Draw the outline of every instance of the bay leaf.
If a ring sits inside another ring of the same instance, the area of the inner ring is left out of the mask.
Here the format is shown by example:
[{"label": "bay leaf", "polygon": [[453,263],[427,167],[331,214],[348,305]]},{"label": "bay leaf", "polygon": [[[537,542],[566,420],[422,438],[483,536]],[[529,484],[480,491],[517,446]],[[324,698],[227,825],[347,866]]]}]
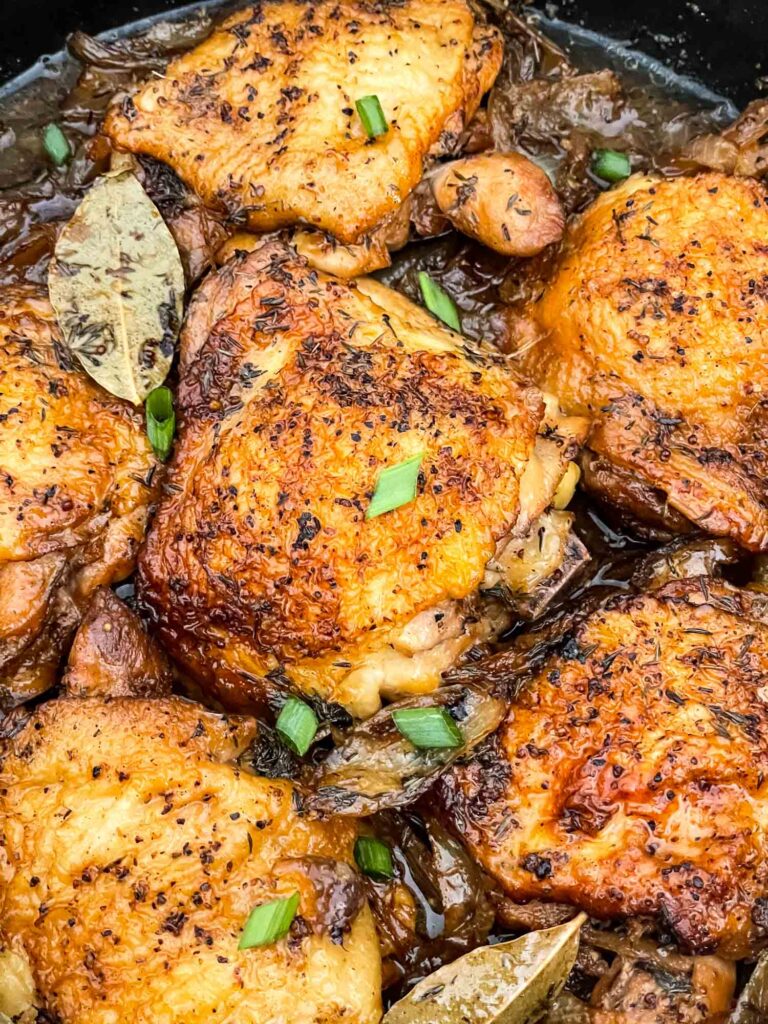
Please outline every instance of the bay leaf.
[{"label": "bay leaf", "polygon": [[580,914],[571,921],[553,928],[532,932],[512,941],[478,948],[434,972],[418,984],[385,1015],[381,1024],[532,1024],[541,1019],[548,1006],[562,988],[574,964],[578,950],[580,929],[586,917]]},{"label": "bay leaf", "polygon": [[165,379],[170,368],[183,309],[184,273],[177,247],[161,215],[132,172],[124,171],[103,176],[94,184],[58,237],[48,279],[50,298],[66,344],[90,376],[112,394],[138,405]]}]

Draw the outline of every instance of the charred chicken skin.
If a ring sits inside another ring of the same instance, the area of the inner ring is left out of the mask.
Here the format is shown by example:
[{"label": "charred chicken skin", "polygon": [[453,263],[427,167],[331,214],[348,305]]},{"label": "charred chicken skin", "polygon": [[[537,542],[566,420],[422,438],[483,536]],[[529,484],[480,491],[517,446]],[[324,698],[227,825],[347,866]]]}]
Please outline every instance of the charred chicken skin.
[{"label": "charred chicken skin", "polygon": [[[265,675],[282,669],[302,689],[339,702],[361,716],[374,712],[384,697],[431,690],[460,653],[493,628],[475,604],[478,588],[508,580],[525,592],[562,567],[569,544],[566,513],[547,511],[584,433],[584,421],[564,418],[538,390],[517,377],[506,358],[450,332],[401,295],[369,279],[352,284],[315,272],[287,246],[272,242],[249,254],[240,254],[207,280],[192,303],[182,335],[179,437],[163,497],[140,558],[140,594],[169,650],[227,706],[250,706]],[[381,471],[420,457],[415,499],[373,519],[366,516]]]},{"label": "charred chicken skin", "polygon": [[493,740],[442,782],[442,795],[452,823],[483,865],[514,900],[542,899],[569,903],[597,917],[656,915],[685,950],[739,958],[768,934],[768,868],[764,854],[768,833],[768,690],[768,603],[763,595],[735,589],[709,576],[669,581],[653,592],[615,596],[591,612],[585,612],[531,677]]},{"label": "charred chicken skin", "polygon": [[44,690],[52,683],[88,597],[97,586],[120,579],[132,571],[154,492],[152,484],[156,463],[146,438],[141,414],[95,385],[73,362],[62,344],[48,301],[38,293],[21,287],[0,293],[0,706],[9,706]]},{"label": "charred chicken skin", "polygon": [[[89,618],[78,638],[69,674],[84,697],[64,696],[17,720],[0,758],[0,959],[0,1005],[19,1006],[23,978],[31,978],[38,992],[31,999],[63,1024],[181,1024],[214,1020],[235,1024],[374,1024],[380,1020],[380,956],[375,928],[352,857],[354,824],[305,819],[292,784],[249,775],[231,763],[253,738],[257,727],[252,719],[222,717],[178,697],[147,697],[153,679],[164,689],[163,674],[140,629],[107,599]],[[252,908],[298,892],[299,906],[288,935],[264,947],[239,949],[238,942]],[[122,633],[126,672],[122,677],[113,648],[108,681],[98,663],[109,624]],[[134,683],[142,698],[128,695]],[[127,645],[132,638],[144,657]]]},{"label": "charred chicken skin", "polygon": [[590,415],[594,422],[584,462],[586,484],[614,505],[660,526],[684,531],[694,525],[713,534],[732,537],[751,550],[768,550],[768,246],[768,192],[759,181],[707,173],[694,177],[660,180],[636,175],[600,197],[569,226],[560,260],[541,297],[527,309],[535,324],[521,354],[522,364],[540,386],[557,394],[567,412]]},{"label": "charred chicken skin", "polygon": [[[255,4],[236,13],[194,50],[173,61],[162,78],[155,78],[111,110],[104,128],[118,147],[164,160],[210,206],[254,231],[266,231],[301,223],[316,226],[344,243],[357,243],[394,215],[421,178],[427,156],[450,151],[499,71],[502,53],[500,33],[478,23],[466,0],[407,0],[401,3],[340,3],[324,0],[310,4],[280,1]],[[389,129],[371,140],[354,104],[366,96],[377,96]]]}]

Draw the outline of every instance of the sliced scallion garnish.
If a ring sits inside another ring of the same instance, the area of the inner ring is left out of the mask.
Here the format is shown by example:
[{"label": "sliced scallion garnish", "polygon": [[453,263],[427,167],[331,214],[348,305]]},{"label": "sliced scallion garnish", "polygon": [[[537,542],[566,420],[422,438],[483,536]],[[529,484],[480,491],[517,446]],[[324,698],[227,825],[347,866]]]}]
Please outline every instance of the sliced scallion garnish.
[{"label": "sliced scallion garnish", "polygon": [[175,416],[172,391],[164,386],[153,389],[147,397],[145,402],[146,428],[148,438],[155,454],[160,461],[165,461],[170,453],[175,432]]},{"label": "sliced scallion garnish", "polygon": [[55,166],[61,166],[67,162],[71,157],[72,153],[71,147],[68,140],[59,126],[54,123],[49,123],[43,128],[42,139],[43,147],[48,157]]},{"label": "sliced scallion garnish", "polygon": [[463,739],[457,724],[444,708],[436,707],[400,709],[392,712],[392,717],[398,731],[417,748],[427,749],[457,748],[463,744]]},{"label": "sliced scallion garnish", "polygon": [[242,932],[238,946],[240,950],[272,944],[287,934],[294,919],[299,903],[299,893],[295,892],[292,896],[273,900],[255,907],[250,913]]},{"label": "sliced scallion garnish", "polygon": [[461,325],[458,310],[451,297],[424,271],[418,273],[419,284],[424,304],[431,313],[457,332],[461,332]]},{"label": "sliced scallion garnish", "polygon": [[310,706],[297,698],[291,696],[286,702],[279,715],[276,724],[276,729],[283,742],[296,754],[303,756],[309,748],[317,732],[318,726],[318,719]]},{"label": "sliced scallion garnish", "polygon": [[379,100],[376,95],[369,95],[356,100],[355,105],[362,124],[369,138],[374,138],[384,134],[388,131],[388,125]]},{"label": "sliced scallion garnish", "polygon": [[419,453],[411,458],[382,470],[379,474],[371,501],[366,511],[366,519],[370,519],[398,508],[413,501],[416,495],[419,472],[424,453]]},{"label": "sliced scallion garnish", "polygon": [[626,179],[631,173],[631,164],[627,154],[609,149],[600,149],[593,152],[591,166],[592,172],[598,177],[605,181],[613,183]]},{"label": "sliced scallion garnish", "polygon": [[391,850],[385,843],[373,837],[361,836],[356,841],[354,849],[355,861],[362,872],[375,881],[386,881],[394,877],[394,871]]}]

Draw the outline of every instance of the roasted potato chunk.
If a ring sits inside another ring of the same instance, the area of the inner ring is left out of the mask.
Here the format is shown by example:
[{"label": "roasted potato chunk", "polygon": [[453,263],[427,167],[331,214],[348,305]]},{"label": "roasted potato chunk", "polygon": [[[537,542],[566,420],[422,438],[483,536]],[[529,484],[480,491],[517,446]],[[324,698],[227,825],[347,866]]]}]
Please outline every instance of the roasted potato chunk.
[{"label": "roasted potato chunk", "polygon": [[[140,560],[140,594],[170,651],[225,704],[250,707],[266,675],[280,669],[305,690],[339,702],[362,717],[377,710],[381,698],[429,691],[463,651],[499,626],[475,602],[488,563],[512,539],[534,533],[584,435],[585,421],[562,419],[555,404],[517,376],[506,357],[453,334],[403,296],[367,278],[353,284],[318,273],[286,245],[271,243],[235,258],[206,280],[191,305],[182,335],[182,380],[177,399],[181,425],[167,486]],[[379,517],[365,518],[381,471],[420,455],[415,498]]]},{"label": "roasted potato chunk", "polygon": [[89,596],[96,587],[119,580],[132,571],[154,492],[155,460],[145,435],[142,413],[104,391],[74,364],[62,343],[50,305],[37,291],[7,288],[0,296],[0,707],[13,705],[51,686]]},{"label": "roasted potato chunk", "polygon": [[585,482],[595,489],[607,489],[613,502],[641,516],[645,505],[651,518],[679,530],[681,518],[710,533],[732,537],[751,550],[768,550],[768,327],[768,192],[758,181],[715,174],[664,180],[635,176],[598,198],[568,229],[562,256],[542,295],[527,308],[534,325],[520,354],[522,366],[540,386],[557,394],[566,411],[593,417]]},{"label": "roasted potato chunk", "polygon": [[441,782],[441,795],[451,822],[485,868],[514,900],[542,899],[568,903],[598,917],[657,915],[686,951],[742,957],[768,934],[768,867],[763,854],[768,834],[768,784],[765,767],[768,750],[768,603],[764,596],[737,589],[706,575],[664,582],[656,591],[611,597],[590,613],[585,609],[533,673],[494,738]]},{"label": "roasted potato chunk", "polygon": [[172,675],[170,666],[162,650],[152,642],[139,620],[111,589],[105,587],[99,589],[93,594],[69,653],[67,668],[63,681],[65,691],[71,696],[167,696],[171,693]]},{"label": "roasted potato chunk", "polygon": [[441,168],[431,180],[433,194],[440,209],[459,230],[502,254],[522,257],[535,255],[548,245],[561,239],[564,226],[564,213],[558,197],[545,172],[530,160],[518,153],[491,153],[475,155],[454,161]]},{"label": "roasted potato chunk", "polygon": [[[5,750],[0,767],[0,943],[27,960],[37,984],[36,1003],[64,1024],[202,1024],[218,1018],[248,1024],[377,1024],[380,1018],[380,956],[375,929],[351,855],[356,829],[349,823],[311,821],[301,815],[292,784],[250,776],[229,763],[254,737],[255,722],[223,718],[179,698],[148,699],[62,698],[39,707]],[[261,948],[238,949],[242,928],[254,906],[297,893],[301,900],[288,936]],[[18,983],[0,972],[0,1006],[8,984],[18,1005]]]},{"label": "roasted potato chunk", "polygon": [[[118,146],[163,160],[212,207],[257,232],[302,223],[319,227],[346,244],[359,242],[398,208],[422,177],[424,158],[453,144],[499,72],[502,50],[499,32],[478,23],[466,0],[407,0],[397,4],[320,1],[310,5],[282,0],[239,10],[197,48],[172,62],[163,78],[157,78],[110,110],[104,129]],[[386,133],[370,140],[355,107],[357,99],[377,95],[389,127]]]}]

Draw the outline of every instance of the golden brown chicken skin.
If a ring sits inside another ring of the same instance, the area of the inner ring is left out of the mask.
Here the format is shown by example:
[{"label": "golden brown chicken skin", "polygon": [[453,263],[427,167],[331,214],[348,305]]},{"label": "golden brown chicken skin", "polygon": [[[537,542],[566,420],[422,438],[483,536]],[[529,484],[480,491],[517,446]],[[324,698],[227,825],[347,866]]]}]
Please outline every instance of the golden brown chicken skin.
[{"label": "golden brown chicken skin", "polygon": [[[340,3],[324,0],[310,4],[277,1],[256,4],[237,12],[196,49],[172,62],[164,76],[150,81],[138,93],[115,106],[106,119],[105,131],[119,147],[164,160],[209,205],[258,232],[301,222],[319,227],[345,243],[356,243],[395,212],[421,178],[424,161],[432,148],[450,149],[498,73],[503,49],[497,31],[478,24],[466,0],[405,0],[401,2]],[[355,107],[357,99],[377,95],[389,127],[386,133],[370,140]]]},{"label": "golden brown chicken skin", "polygon": [[443,784],[442,795],[453,824],[482,864],[514,900],[541,899],[566,902],[599,917],[656,915],[687,951],[742,957],[768,934],[768,867],[764,854],[768,833],[768,606],[763,596],[740,591],[706,576],[669,582],[653,593],[617,596],[581,619],[525,687],[494,739],[466,765],[455,769]]},{"label": "golden brown chicken skin", "polygon": [[[264,675],[282,668],[296,684],[363,715],[376,711],[381,695],[426,691],[439,684],[441,672],[489,628],[473,602],[490,564],[506,542],[520,544],[536,531],[583,434],[583,421],[564,421],[547,408],[540,392],[516,376],[505,357],[470,344],[397,293],[366,278],[353,285],[313,270],[288,247],[275,243],[234,258],[204,283],[191,306],[182,336],[181,383],[177,397],[181,425],[165,493],[140,557],[140,594],[168,648],[227,705],[247,706]],[[380,471],[421,454],[416,499],[375,518],[365,518]]]},{"label": "golden brown chicken skin", "polygon": [[114,582],[131,572],[154,492],[152,486],[156,463],[145,436],[142,416],[124,402],[110,396],[74,365],[61,341],[48,300],[36,292],[19,288],[0,293],[0,704],[13,704],[50,686],[89,594],[99,585]]},{"label": "golden brown chicken skin", "polygon": [[[146,651],[140,679],[130,634],[144,646],[139,625],[126,626],[127,612],[99,603],[92,610],[75,647],[69,675],[85,698],[66,697],[47,703],[5,731],[11,735],[0,757],[0,1004],[18,1007],[34,984],[33,1002],[63,1024],[190,1024],[214,1020],[230,1024],[377,1024],[380,1018],[380,955],[375,928],[352,857],[355,828],[350,822],[312,821],[302,815],[298,795],[290,783],[251,776],[231,763],[256,735],[253,719],[221,717],[180,698],[109,696],[113,693],[146,692],[153,680],[163,687],[163,671]],[[243,927],[254,906],[297,893],[301,900],[288,936],[262,948],[237,949]],[[112,650],[110,679],[98,665],[106,625],[122,626],[123,675],[116,649]]]},{"label": "golden brown chicken skin", "polygon": [[561,258],[540,299],[527,309],[536,326],[521,356],[523,366],[541,386],[557,394],[566,411],[590,414],[594,422],[585,463],[585,483],[613,504],[659,525],[683,531],[694,525],[713,534],[732,537],[751,550],[768,549],[768,445],[768,195],[763,183],[714,173],[693,177],[661,181],[637,175],[601,196],[569,226]]}]

